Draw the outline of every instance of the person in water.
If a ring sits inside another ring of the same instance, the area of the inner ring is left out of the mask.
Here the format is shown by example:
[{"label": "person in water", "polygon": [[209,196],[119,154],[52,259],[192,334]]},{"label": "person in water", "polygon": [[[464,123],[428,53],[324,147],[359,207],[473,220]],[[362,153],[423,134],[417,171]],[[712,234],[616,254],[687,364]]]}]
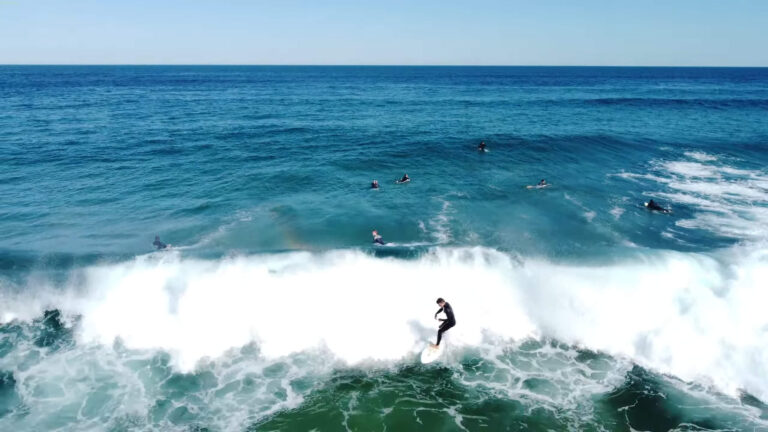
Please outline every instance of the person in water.
[{"label": "person in water", "polygon": [[379,184],[377,180],[373,180],[371,184],[371,188],[373,189],[377,189],[379,188]]},{"label": "person in water", "polygon": [[484,152],[486,149],[486,143],[485,145],[484,141],[480,141],[482,142],[478,145],[478,151]]},{"label": "person in water", "polygon": [[398,181],[401,183],[409,182],[410,181],[410,177],[409,177],[406,172],[401,179]]},{"label": "person in water", "polygon": [[546,180],[547,179],[541,179],[539,183],[538,182],[538,186],[547,186],[548,184]]},{"label": "person in water", "polygon": [[381,235],[378,234],[377,230],[373,230],[372,233],[373,239],[373,243],[383,245],[385,244],[383,240]]},{"label": "person in water", "polygon": [[168,248],[168,245],[159,240],[159,236],[156,235],[153,244],[157,249],[158,250],[160,250]]},{"label": "person in water", "polygon": [[431,344],[431,348],[435,348],[439,347],[442,338],[442,334],[448,330],[456,325],[456,321],[451,305],[442,298],[437,298],[437,304],[441,307],[435,314],[435,319],[437,319],[437,315],[441,312],[445,312],[447,319],[441,319],[442,323],[439,327],[436,344]]},{"label": "person in water", "polygon": [[669,210],[662,207],[652,199],[646,204],[646,206],[649,210],[663,212],[661,213],[665,213],[669,212]]}]

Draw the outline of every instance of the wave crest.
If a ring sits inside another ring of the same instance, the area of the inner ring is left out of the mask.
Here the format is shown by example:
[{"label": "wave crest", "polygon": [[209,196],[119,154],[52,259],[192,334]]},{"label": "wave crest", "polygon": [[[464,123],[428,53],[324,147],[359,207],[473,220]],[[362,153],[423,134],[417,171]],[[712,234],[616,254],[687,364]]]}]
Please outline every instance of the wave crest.
[{"label": "wave crest", "polygon": [[79,343],[112,344],[116,339],[133,349],[159,349],[171,353],[177,367],[190,371],[201,358],[222,356],[228,349],[256,342],[263,357],[276,358],[320,348],[348,364],[399,360],[414,355],[435,335],[435,298],[445,297],[455,308],[458,325],[448,333],[451,348],[495,345],[500,340],[545,337],[627,358],[639,364],[687,380],[705,381],[733,395],[742,389],[768,400],[768,385],[758,377],[768,376],[768,318],[762,309],[768,298],[761,281],[768,280],[768,252],[764,249],[731,249],[718,256],[669,252],[649,252],[606,265],[557,264],[537,259],[519,260],[507,254],[485,248],[436,248],[415,260],[381,259],[356,251],[337,251],[320,254],[300,253],[238,257],[216,261],[188,260],[177,254],[153,254],[127,263],[87,268],[55,301],[65,312],[81,316],[76,335]]}]

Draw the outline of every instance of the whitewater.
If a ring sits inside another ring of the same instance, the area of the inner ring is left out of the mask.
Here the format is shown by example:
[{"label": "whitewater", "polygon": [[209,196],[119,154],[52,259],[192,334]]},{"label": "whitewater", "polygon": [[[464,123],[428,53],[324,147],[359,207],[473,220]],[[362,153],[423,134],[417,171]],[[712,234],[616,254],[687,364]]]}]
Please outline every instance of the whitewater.
[{"label": "whitewater", "polygon": [[402,360],[413,356],[435,332],[426,306],[442,295],[460,306],[461,325],[449,334],[452,350],[527,338],[547,338],[632,359],[642,365],[692,381],[700,378],[734,395],[742,388],[762,398],[768,397],[768,388],[760,376],[768,376],[768,334],[754,339],[768,324],[762,306],[768,297],[761,285],[768,275],[768,251],[738,248],[724,252],[721,257],[674,253],[637,255],[630,262],[604,266],[564,266],[542,261],[522,261],[488,248],[436,248],[417,260],[378,259],[360,252],[340,251],[322,254],[292,253],[283,255],[235,257],[213,262],[186,260],[173,253],[138,258],[130,263],[85,269],[63,293],[54,293],[46,299],[5,299],[17,316],[5,311],[4,321],[40,316],[45,304],[57,304],[69,317],[78,317],[77,342],[109,345],[118,339],[127,349],[167,349],[179,369],[189,373],[200,360],[219,357],[231,348],[257,342],[262,355],[271,360],[308,350],[325,350],[350,365]]}]

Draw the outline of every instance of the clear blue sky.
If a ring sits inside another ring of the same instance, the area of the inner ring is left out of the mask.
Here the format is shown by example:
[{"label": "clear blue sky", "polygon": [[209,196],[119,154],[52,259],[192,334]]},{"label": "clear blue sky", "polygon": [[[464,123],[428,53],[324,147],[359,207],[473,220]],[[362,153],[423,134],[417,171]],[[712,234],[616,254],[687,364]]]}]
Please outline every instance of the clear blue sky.
[{"label": "clear blue sky", "polygon": [[450,64],[535,65],[738,65],[768,66],[768,0],[410,0],[273,0],[0,0],[0,63],[7,64]]}]

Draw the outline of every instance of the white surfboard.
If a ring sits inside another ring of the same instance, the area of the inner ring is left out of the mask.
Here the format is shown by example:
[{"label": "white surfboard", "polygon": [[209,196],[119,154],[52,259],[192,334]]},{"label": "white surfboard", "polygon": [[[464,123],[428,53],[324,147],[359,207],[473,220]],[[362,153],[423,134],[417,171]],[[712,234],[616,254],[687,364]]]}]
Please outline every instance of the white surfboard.
[{"label": "white surfboard", "polygon": [[444,349],[444,343],[435,348],[433,348],[430,343],[422,352],[421,355],[421,362],[424,364],[428,364],[433,362],[438,359],[441,355]]}]

